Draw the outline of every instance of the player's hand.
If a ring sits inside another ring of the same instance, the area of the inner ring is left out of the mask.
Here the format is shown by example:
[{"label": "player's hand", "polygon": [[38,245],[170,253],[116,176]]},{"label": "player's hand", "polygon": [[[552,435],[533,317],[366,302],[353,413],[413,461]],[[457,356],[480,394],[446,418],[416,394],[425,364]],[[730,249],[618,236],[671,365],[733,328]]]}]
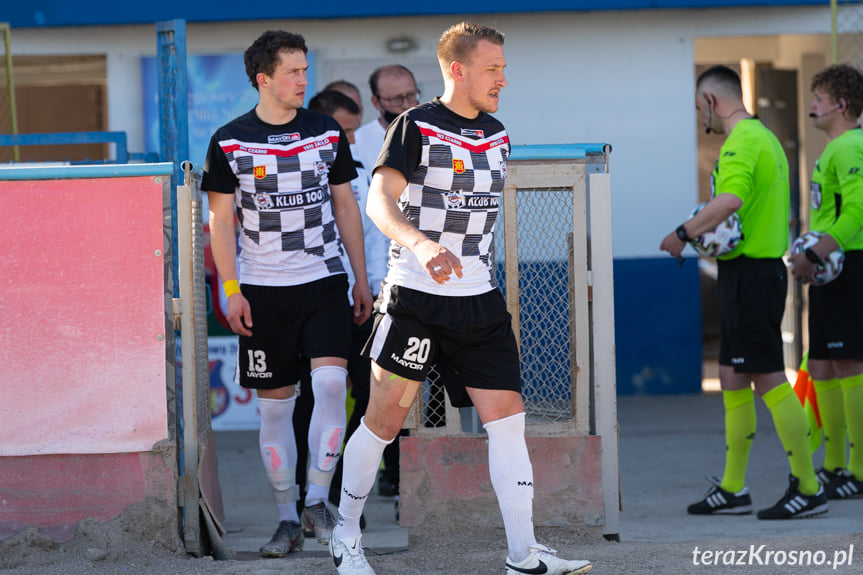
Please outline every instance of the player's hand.
[{"label": "player's hand", "polygon": [[671,256],[679,259],[683,250],[687,244],[678,237],[676,231],[674,231],[667,235],[662,241],[660,245],[660,250],[669,252]]},{"label": "player's hand", "polygon": [[462,265],[458,257],[441,245],[431,240],[426,239],[415,245],[413,250],[419,261],[431,278],[438,283],[443,285],[451,279],[451,275],[454,274],[459,278],[463,277]]},{"label": "player's hand", "polygon": [[232,331],[236,334],[249,337],[253,334],[250,328],[253,328],[250,306],[248,302],[241,292],[231,295],[228,299],[228,304],[226,318]]},{"label": "player's hand", "polygon": [[373,301],[369,286],[356,281],[352,290],[353,306],[353,320],[355,325],[361,325],[367,321],[371,315],[372,311]]},{"label": "player's hand", "polygon": [[801,252],[792,255],[790,259],[792,277],[804,283],[815,282],[815,274],[817,270],[817,266],[807,258],[805,254]]}]

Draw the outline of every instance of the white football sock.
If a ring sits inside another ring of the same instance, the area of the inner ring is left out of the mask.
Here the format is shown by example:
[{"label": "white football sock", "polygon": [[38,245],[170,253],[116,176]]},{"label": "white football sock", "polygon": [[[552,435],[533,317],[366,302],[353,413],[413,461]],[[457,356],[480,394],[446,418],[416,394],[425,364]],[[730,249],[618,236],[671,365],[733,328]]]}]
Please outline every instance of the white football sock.
[{"label": "white football sock", "polygon": [[337,539],[360,536],[361,532],[359,524],[365,502],[374,484],[384,449],[392,441],[386,441],[377,436],[366,427],[364,417],[346,445],[343,463],[342,491],[340,500],[338,524],[336,528],[338,535]]},{"label": "white football sock", "polygon": [[295,476],[297,461],[297,452],[292,422],[296,396],[283,400],[258,398],[258,404],[261,416],[261,423],[259,435],[259,445],[262,459],[278,511],[279,521],[299,521],[295,500],[299,499]]},{"label": "white football sock", "polygon": [[308,506],[327,499],[329,489],[341,451],[346,423],[346,387],[347,369],[337,366],[322,366],[311,370],[311,385],[315,400],[309,427],[308,441],[309,451],[309,460],[308,487],[305,503]]},{"label": "white football sock", "polygon": [[523,560],[530,553],[530,546],[536,544],[532,514],[532,503],[534,491],[532,468],[525,439],[525,412],[490,422],[484,425],[489,441],[489,469],[491,481],[499,502],[505,529],[510,559],[517,562]]}]

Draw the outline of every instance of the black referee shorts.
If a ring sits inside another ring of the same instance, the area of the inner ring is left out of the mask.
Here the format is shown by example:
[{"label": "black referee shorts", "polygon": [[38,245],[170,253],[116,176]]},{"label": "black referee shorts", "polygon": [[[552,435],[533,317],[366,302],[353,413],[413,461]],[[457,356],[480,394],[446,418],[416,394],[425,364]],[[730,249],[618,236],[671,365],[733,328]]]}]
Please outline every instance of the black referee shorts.
[{"label": "black referee shorts", "polygon": [[720,318],[720,340],[719,365],[733,366],[736,373],[770,373],[784,370],[781,329],[787,290],[787,269],[781,258],[769,259],[758,259],[741,256],[733,260],[718,260],[718,287]]},{"label": "black referee shorts", "polygon": [[830,360],[847,359],[863,360],[863,251],[848,251],[845,255],[843,270],[838,277],[831,282],[822,286],[811,285],[809,289],[809,358],[814,359]]}]

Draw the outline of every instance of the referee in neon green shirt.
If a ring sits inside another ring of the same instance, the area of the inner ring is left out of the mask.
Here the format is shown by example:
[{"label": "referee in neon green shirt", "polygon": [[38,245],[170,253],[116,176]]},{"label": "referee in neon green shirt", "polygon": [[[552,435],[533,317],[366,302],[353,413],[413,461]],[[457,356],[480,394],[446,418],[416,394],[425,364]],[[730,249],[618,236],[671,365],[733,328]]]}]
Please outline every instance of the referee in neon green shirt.
[{"label": "referee in neon green shirt", "polygon": [[[823,466],[817,473],[830,500],[863,496],[863,330],[863,298],[859,295],[863,280],[863,141],[863,132],[857,120],[863,110],[863,75],[854,67],[842,64],[829,67],[815,75],[811,82],[813,98],[809,108],[814,127],[826,133],[829,142],[814,167],[810,191],[810,229],[826,234],[811,249],[811,253],[792,255],[793,276],[800,281],[811,282],[814,278],[815,266],[840,245],[845,251],[845,261],[842,273],[829,284],[809,287],[809,370],[814,382],[825,440],[825,457]],[[846,435],[850,443],[850,454],[846,460]]]},{"label": "referee in neon green shirt", "polygon": [[828,511],[828,500],[816,477],[811,456],[808,419],[785,375],[782,349],[781,324],[787,289],[787,270],[782,258],[788,247],[789,201],[789,170],[785,153],[776,137],[744,108],[739,75],[725,66],[714,66],[699,76],[696,86],[696,107],[708,133],[728,134],[712,175],[712,199],[703,210],[664,238],[659,248],[678,258],[687,241],[714,228],[736,211],[741,221],[743,239],[733,251],[718,258],[718,287],[720,318],[719,374],[725,409],[726,460],[723,478],[707,477],[712,485],[704,499],[688,506],[687,513],[700,515],[747,514],[752,512],[751,496],[744,482],[749,453],[756,429],[756,414],[753,389],[761,396],[770,411],[790,463],[789,486],[784,496],[772,507],[758,511],[758,519],[785,519],[814,516]]}]

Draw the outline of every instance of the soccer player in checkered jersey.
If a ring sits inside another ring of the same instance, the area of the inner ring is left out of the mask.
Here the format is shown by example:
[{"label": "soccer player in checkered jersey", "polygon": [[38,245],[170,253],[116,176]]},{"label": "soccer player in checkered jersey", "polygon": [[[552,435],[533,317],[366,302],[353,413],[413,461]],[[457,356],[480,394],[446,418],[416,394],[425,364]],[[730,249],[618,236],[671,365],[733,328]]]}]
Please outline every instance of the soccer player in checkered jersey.
[{"label": "soccer player in checkered jersey", "polygon": [[[240,385],[256,390],[261,418],[259,441],[261,455],[278,510],[279,524],[271,540],[260,548],[264,557],[281,557],[303,548],[303,529],[314,532],[319,542],[327,544],[335,522],[326,504],[346,425],[346,367],[350,349],[351,322],[362,324],[370,317],[372,300],[366,275],[361,215],[350,185],[356,173],[345,133],[332,117],[302,109],[307,85],[307,48],[302,36],[282,31],[266,31],[244,53],[248,77],[260,96],[255,108],[218,129],[211,139],[201,186],[209,194],[211,250],[228,299],[227,318],[232,330],[240,336],[237,372]],[[298,491],[295,481],[297,450],[292,425],[300,354],[311,359],[311,384],[316,399],[308,436],[310,466],[304,512],[301,520],[295,503]],[[353,314],[347,296],[347,277],[341,256],[346,249],[356,280],[353,290]],[[240,220],[239,255],[235,235],[235,215]]]},{"label": "soccer player in checkered jersey", "polygon": [[501,509],[509,552],[504,564],[506,574],[535,573],[556,574],[587,573],[590,561],[561,559],[553,550],[536,542],[532,519],[533,472],[527,449],[518,351],[503,297],[494,280],[490,250],[499,201],[503,187],[510,141],[503,126],[489,114],[497,110],[501,90],[506,84],[502,33],[491,28],[462,22],[444,32],[438,44],[438,58],[444,78],[444,95],[401,114],[390,126],[372,178],[367,213],[392,241],[388,274],[376,305],[374,330],[365,350],[372,358],[371,398],[364,420],[345,447],[343,486],[338,522],[330,542],[330,552],[340,575],[374,575],[362,549],[359,521],[365,501],[372,488],[384,447],[397,436],[422,381],[432,365],[445,365],[454,376],[444,382],[455,404],[473,403],[488,435],[490,477]]},{"label": "soccer player in checkered jersey", "polygon": [[[863,319],[863,299],[859,296],[863,282],[863,132],[857,120],[863,111],[863,74],[851,65],[842,64],[832,66],[816,74],[811,81],[813,97],[810,107],[813,125],[828,136],[829,142],[814,167],[810,192],[810,228],[825,234],[811,249],[812,254],[794,254],[791,258],[793,275],[801,281],[812,282],[817,264],[840,246],[846,251],[843,272],[827,285],[809,287],[809,369],[816,390],[819,412],[825,439],[825,455],[823,467],[817,472],[830,500],[863,496],[863,334],[860,329]],[[850,443],[850,456],[846,457],[846,435]]]},{"label": "soccer player in checkered jersey", "polygon": [[807,417],[784,372],[781,329],[787,289],[787,270],[782,258],[788,248],[789,194],[789,169],[785,153],[777,137],[745,109],[739,75],[725,66],[713,66],[701,74],[696,81],[695,104],[707,132],[727,135],[712,175],[713,197],[700,212],[663,238],[659,248],[678,258],[687,242],[711,229],[736,212],[741,220],[743,239],[736,249],[717,258],[720,320],[719,376],[725,411],[725,470],[722,478],[708,477],[711,487],[703,499],[688,506],[687,513],[702,515],[750,514],[753,504],[745,479],[750,449],[756,430],[756,413],[753,386],[768,408],[790,465],[789,487],[776,504],[757,513],[759,519],[795,519],[822,514],[828,510],[828,500],[815,475],[810,446],[810,432]]}]

